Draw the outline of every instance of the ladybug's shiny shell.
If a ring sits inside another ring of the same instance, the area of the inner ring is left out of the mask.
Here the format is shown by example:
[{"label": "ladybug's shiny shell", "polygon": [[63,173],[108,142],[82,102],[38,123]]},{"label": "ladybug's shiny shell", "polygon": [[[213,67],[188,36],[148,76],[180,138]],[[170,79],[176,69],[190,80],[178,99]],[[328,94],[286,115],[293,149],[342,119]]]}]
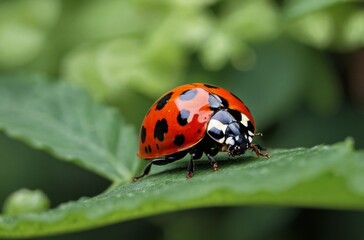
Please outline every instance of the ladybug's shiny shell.
[{"label": "ladybug's shiny shell", "polygon": [[138,156],[144,159],[154,159],[173,154],[190,149],[195,146],[203,139],[207,132],[209,122],[213,114],[217,111],[223,109],[227,109],[233,114],[234,112],[242,115],[250,125],[250,132],[255,132],[255,122],[250,112],[243,102],[230,92],[220,87],[199,83],[194,83],[177,87],[164,95],[154,103],[145,117],[140,131]]}]

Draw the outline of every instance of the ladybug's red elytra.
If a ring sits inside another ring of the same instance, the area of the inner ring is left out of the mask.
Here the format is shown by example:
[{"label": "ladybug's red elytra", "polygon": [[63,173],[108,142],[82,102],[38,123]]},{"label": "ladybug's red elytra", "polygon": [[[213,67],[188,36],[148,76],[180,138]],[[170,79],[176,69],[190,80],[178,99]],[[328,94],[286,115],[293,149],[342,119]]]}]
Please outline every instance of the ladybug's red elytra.
[{"label": "ladybug's red elytra", "polygon": [[262,157],[269,158],[269,155],[261,153],[262,147],[256,144],[252,143],[253,137],[261,134],[255,132],[255,122],[249,110],[240,99],[226,89],[208,84],[198,83],[193,83],[180,86],[172,90],[157,100],[152,106],[143,121],[140,132],[139,141],[139,150],[137,154],[139,157],[150,161],[141,175],[133,178],[133,182],[149,174],[152,165],[164,165],[180,159],[190,153],[191,157],[188,165],[186,178],[191,178],[194,171],[194,160],[201,158],[205,153],[214,170],[218,171],[218,165],[214,157],[219,151],[226,152],[231,156],[236,156],[241,155],[248,149],[254,151],[258,157]]}]

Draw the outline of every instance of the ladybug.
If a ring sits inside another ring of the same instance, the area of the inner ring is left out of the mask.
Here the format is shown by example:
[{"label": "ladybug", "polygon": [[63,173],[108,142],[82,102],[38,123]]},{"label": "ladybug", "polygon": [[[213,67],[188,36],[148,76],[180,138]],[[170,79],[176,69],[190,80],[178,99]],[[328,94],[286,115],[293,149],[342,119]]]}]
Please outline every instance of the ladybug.
[{"label": "ladybug", "polygon": [[194,83],[180,86],[165,94],[154,103],[145,117],[140,130],[139,143],[139,150],[137,154],[140,158],[150,161],[141,175],[133,178],[133,182],[149,174],[152,165],[164,165],[180,159],[190,153],[191,157],[188,165],[186,178],[192,178],[194,171],[194,160],[200,159],[204,153],[210,162],[214,171],[218,171],[218,165],[214,157],[219,152],[227,152],[231,157],[241,155],[247,150],[255,152],[257,156],[262,157],[269,158],[269,155],[261,153],[262,147],[256,144],[252,143],[253,137],[261,134],[255,132],[255,122],[249,110],[241,100],[229,91],[220,87],[201,83]]}]

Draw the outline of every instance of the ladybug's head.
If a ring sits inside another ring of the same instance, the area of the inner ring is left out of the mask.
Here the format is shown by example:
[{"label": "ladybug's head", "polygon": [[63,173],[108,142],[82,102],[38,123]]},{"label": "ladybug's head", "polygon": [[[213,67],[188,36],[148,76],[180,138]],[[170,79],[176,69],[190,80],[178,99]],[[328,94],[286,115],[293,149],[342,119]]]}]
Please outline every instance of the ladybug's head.
[{"label": "ladybug's head", "polygon": [[227,151],[230,156],[235,157],[233,156],[238,156],[244,154],[246,150],[250,147],[250,143],[245,135],[236,135],[235,137],[231,136],[227,137],[225,143],[227,147]]},{"label": "ladybug's head", "polygon": [[248,128],[253,125],[241,121],[237,121],[229,112],[224,110],[220,110],[213,115],[208,125],[208,129],[207,133],[211,138],[222,145],[223,151],[227,151],[230,156],[235,156],[244,154],[246,150],[250,148],[253,139],[254,133],[254,129]]}]

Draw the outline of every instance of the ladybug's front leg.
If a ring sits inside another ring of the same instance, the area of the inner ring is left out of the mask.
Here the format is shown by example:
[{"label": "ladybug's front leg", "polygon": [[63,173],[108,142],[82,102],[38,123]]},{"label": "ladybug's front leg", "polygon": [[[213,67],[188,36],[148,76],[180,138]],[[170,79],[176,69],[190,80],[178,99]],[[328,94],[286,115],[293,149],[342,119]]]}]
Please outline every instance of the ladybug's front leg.
[{"label": "ladybug's front leg", "polygon": [[257,144],[251,144],[249,148],[251,151],[255,152],[258,157],[263,157],[268,159],[270,157],[269,154],[265,154],[261,153],[261,151],[265,151],[267,149],[265,149],[259,145]]}]

